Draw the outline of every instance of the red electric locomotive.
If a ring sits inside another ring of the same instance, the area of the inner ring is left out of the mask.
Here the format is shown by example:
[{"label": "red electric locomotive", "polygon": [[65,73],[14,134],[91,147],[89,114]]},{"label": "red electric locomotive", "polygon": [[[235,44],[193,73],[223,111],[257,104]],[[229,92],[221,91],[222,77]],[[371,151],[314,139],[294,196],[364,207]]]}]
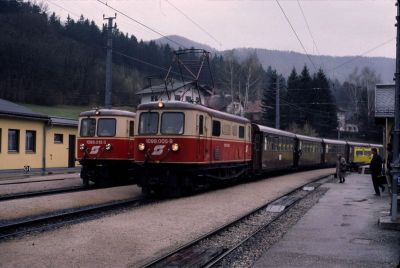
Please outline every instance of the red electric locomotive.
[{"label": "red electric locomotive", "polygon": [[88,111],[82,112],[79,119],[79,134],[77,142],[77,154],[78,160],[82,166],[81,175],[84,184],[88,185],[90,180],[100,186],[113,185],[127,182],[132,179],[133,171],[136,166],[134,162],[135,158],[134,149],[134,131],[135,113],[123,110],[109,109],[97,109]]},{"label": "red electric locomotive", "polygon": [[170,101],[170,102],[149,103],[140,105],[137,110],[138,125],[135,140],[136,147],[135,160],[143,166],[142,176],[138,184],[147,193],[151,191],[163,194],[164,189],[167,194],[177,195],[194,187],[219,181],[236,178],[247,172],[251,161],[251,125],[248,119],[218,111],[199,105],[183,102]]}]

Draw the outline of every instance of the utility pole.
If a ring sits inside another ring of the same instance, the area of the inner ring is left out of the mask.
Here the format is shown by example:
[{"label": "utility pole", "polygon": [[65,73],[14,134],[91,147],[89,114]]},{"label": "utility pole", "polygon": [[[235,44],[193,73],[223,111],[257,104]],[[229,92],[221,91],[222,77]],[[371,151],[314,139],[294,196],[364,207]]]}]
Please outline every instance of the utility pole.
[{"label": "utility pole", "polygon": [[397,0],[396,3],[397,8],[396,25],[397,32],[396,43],[396,60],[395,83],[395,122],[393,140],[393,150],[394,162],[392,172],[392,193],[391,216],[391,220],[396,222],[397,218],[397,188],[398,178],[400,174],[400,157],[399,153],[400,137],[399,138],[400,130],[400,26],[400,0]]},{"label": "utility pole", "polygon": [[280,96],[279,75],[277,76],[276,85],[276,103],[275,120],[275,127],[276,129],[280,129]]},{"label": "utility pole", "polygon": [[115,25],[113,28],[113,19],[116,19],[116,13],[115,16],[106,18],[105,18],[103,14],[103,20],[108,20],[107,31],[107,46],[106,67],[106,78],[105,99],[105,107],[109,109],[112,107],[111,101],[112,91],[112,30],[117,27]]}]

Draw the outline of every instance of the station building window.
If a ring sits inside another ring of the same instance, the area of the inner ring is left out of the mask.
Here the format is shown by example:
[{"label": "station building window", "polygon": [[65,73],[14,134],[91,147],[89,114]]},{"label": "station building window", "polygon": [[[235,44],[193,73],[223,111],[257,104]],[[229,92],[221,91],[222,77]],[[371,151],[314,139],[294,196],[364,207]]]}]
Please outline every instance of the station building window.
[{"label": "station building window", "polygon": [[61,144],[63,143],[63,134],[56,134],[58,133],[54,134],[54,143]]},{"label": "station building window", "polygon": [[25,139],[25,151],[28,152],[36,152],[36,131],[31,130],[27,130],[26,132]]},{"label": "station building window", "polygon": [[19,142],[20,130],[14,129],[9,129],[8,132],[8,151],[11,152],[19,152]]},{"label": "station building window", "polygon": [[176,101],[180,101],[181,99],[180,95],[174,95]]}]

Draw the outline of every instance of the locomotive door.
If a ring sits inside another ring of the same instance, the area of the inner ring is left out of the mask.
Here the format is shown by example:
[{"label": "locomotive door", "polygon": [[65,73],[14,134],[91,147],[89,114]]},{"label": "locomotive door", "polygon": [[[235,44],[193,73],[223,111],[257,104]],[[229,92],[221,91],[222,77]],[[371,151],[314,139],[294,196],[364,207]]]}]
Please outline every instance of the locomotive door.
[{"label": "locomotive door", "polygon": [[205,122],[206,124],[206,119],[204,115],[199,113],[196,117],[196,128],[197,134],[196,132],[197,138],[197,146],[196,144],[197,150],[196,155],[197,161],[204,161],[205,153],[204,154],[205,150],[206,144],[205,146],[206,140],[206,130],[207,128]]}]

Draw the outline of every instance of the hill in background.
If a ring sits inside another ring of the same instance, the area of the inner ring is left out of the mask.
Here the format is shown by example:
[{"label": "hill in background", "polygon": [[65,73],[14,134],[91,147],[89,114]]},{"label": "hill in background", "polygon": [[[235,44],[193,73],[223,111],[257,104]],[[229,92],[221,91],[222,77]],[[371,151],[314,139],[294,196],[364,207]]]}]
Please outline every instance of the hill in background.
[{"label": "hill in background", "polygon": [[[356,68],[360,70],[365,67],[368,67],[379,75],[383,83],[392,83],[395,70],[395,59],[380,57],[367,57],[349,56],[343,57],[310,55],[317,69],[321,67],[324,71],[332,80],[337,79],[343,83],[349,74]],[[233,51],[239,60],[243,60],[253,54],[257,55],[258,58],[265,70],[270,66],[286,77],[289,75],[294,66],[297,70],[301,70],[306,64],[312,71],[313,67],[306,55],[298,52],[284,51],[255,48],[238,48]],[[219,51],[205,44],[199,43],[180,36],[173,35],[167,37],[183,45],[187,48],[191,47],[204,49],[214,54],[219,54],[223,56],[231,52],[231,50]],[[159,39],[153,40],[158,44],[166,44],[175,49],[179,49],[178,45],[163,37]]]}]

